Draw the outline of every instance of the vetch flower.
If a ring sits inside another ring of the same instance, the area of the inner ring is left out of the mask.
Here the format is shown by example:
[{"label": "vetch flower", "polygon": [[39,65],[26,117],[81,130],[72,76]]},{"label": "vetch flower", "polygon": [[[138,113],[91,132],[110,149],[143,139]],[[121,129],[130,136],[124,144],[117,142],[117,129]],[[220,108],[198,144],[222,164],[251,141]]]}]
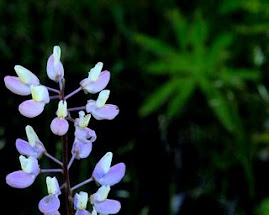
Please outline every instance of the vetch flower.
[{"label": "vetch flower", "polygon": [[68,115],[67,106],[67,102],[64,100],[60,100],[58,104],[58,108],[56,113],[57,117],[53,119],[50,125],[51,131],[56,135],[62,136],[66,134],[69,128],[69,126],[68,121],[64,118]]},{"label": "vetch flower", "polygon": [[54,46],[53,49],[53,54],[48,58],[47,65],[47,74],[50,79],[56,82],[59,82],[64,76],[64,69],[62,64],[60,60],[61,54],[61,50],[59,46]]},{"label": "vetch flower", "polygon": [[104,119],[108,120],[112,120],[113,119],[117,116],[119,112],[119,108],[115,105],[111,104],[106,104],[106,102],[109,96],[110,92],[110,90],[102,90],[99,94],[97,99],[96,101],[92,100],[88,100],[86,107],[86,109],[87,113],[91,113],[95,119],[100,120],[104,120]]},{"label": "vetch flower", "polygon": [[36,86],[40,84],[39,80],[37,77],[37,76],[27,69],[19,65],[16,65],[14,68],[17,75],[18,76],[5,76],[4,78],[5,86],[12,92],[16,94],[24,96],[32,94],[31,93],[31,85]]},{"label": "vetch flower", "polygon": [[90,71],[88,75],[88,78],[84,79],[80,82],[81,88],[83,89],[85,93],[90,93],[94,94],[101,91],[102,90],[106,87],[110,79],[110,72],[106,70],[102,72],[103,64],[102,62],[98,62]]},{"label": "vetch flower", "polygon": [[72,154],[76,156],[75,157],[76,159],[80,159],[88,157],[92,150],[92,143],[97,139],[95,131],[87,127],[89,123],[91,115],[89,114],[85,115],[85,113],[84,111],[80,111],[79,114],[79,118],[75,120],[75,139],[72,148]]},{"label": "vetch flower", "polygon": [[33,85],[30,87],[31,91],[32,99],[22,102],[19,106],[19,111],[22,115],[26,117],[31,118],[35,117],[39,115],[43,112],[45,105],[45,104],[49,103],[50,100],[48,91],[46,87],[42,85],[34,86]]},{"label": "vetch flower", "polygon": [[59,214],[58,210],[60,207],[60,201],[58,197],[61,193],[58,182],[56,178],[57,177],[48,177],[50,176],[46,177],[46,182],[49,195],[46,196],[41,199],[38,206],[40,211],[45,214]]},{"label": "vetch flower", "polygon": [[26,128],[25,128],[28,141],[28,142],[22,139],[18,138],[16,141],[16,147],[19,153],[23,155],[31,156],[36,158],[40,158],[45,151],[46,151],[44,146],[42,142],[39,139],[36,133],[33,128],[29,125],[27,125]]},{"label": "vetch flower", "polygon": [[90,199],[91,203],[96,211],[101,214],[114,214],[118,213],[121,208],[121,205],[119,201],[111,199],[107,199],[110,189],[110,186],[106,185],[104,185],[100,187],[97,192],[92,195],[91,195]]},{"label": "vetch flower", "polygon": [[82,191],[80,192],[75,194],[74,199],[74,208],[76,211],[75,215],[91,215],[91,213],[90,212],[86,210],[88,201],[88,193]]},{"label": "vetch flower", "polygon": [[12,187],[17,188],[26,188],[32,185],[40,171],[39,164],[38,166],[38,161],[36,158],[29,156],[31,157],[26,158],[25,156],[21,155],[20,154],[19,158],[22,170],[19,170],[11,173],[6,176],[6,183]]},{"label": "vetch flower", "polygon": [[112,158],[113,156],[112,152],[107,152],[100,160],[96,165],[93,171],[92,177],[96,180],[95,181],[102,185],[107,185],[112,186],[118,183],[122,179],[125,174],[125,171],[126,167],[124,163],[120,163],[116,164],[111,167]]}]

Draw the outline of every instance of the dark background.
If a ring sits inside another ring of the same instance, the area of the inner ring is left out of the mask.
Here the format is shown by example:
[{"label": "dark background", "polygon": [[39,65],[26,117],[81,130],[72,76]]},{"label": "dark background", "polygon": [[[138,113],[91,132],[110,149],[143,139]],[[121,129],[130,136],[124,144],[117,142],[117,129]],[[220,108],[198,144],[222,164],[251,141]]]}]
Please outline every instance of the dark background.
[{"label": "dark background", "polygon": [[[28,0],[8,1],[0,0],[0,44],[1,80],[7,75],[15,75],[14,66],[19,64],[27,68],[37,75],[43,84],[56,88],[58,86],[46,77],[46,62],[54,45],[60,45],[62,52],[61,60],[65,68],[66,92],[70,92],[78,87],[80,81],[87,76],[89,70],[99,61],[104,62],[104,69],[111,71],[111,80],[107,87],[112,92],[108,102],[119,106],[121,112],[113,121],[97,121],[92,118],[89,127],[95,130],[98,137],[90,157],[82,161],[76,161],[71,170],[71,180],[74,185],[90,176],[96,162],[108,151],[114,152],[113,163],[125,162],[127,167],[126,175],[122,181],[113,187],[109,197],[121,201],[122,208],[119,214],[138,215],[151,215],[160,214],[185,215],[201,213],[212,214],[269,215],[269,187],[268,183],[269,159],[268,70],[269,6],[267,1],[257,0],[178,1],[174,0],[116,0],[44,1]],[[17,107],[25,98],[13,94],[6,89],[3,80],[1,86],[0,127],[0,184],[2,196],[0,206],[11,214],[38,214],[38,201],[46,194],[45,175],[40,175],[32,186],[24,190],[17,190],[6,185],[5,178],[7,174],[20,168],[15,143],[16,138],[26,139],[25,125],[32,125],[49,152],[60,158],[61,152],[60,139],[50,132],[49,125],[55,114],[58,102],[52,101],[41,115],[33,119],[27,119],[19,114]],[[68,101],[68,107],[83,106],[92,95],[80,93]],[[45,168],[52,168],[55,164],[44,157],[39,164]],[[73,132],[71,127],[69,135],[70,148],[73,140]],[[82,188],[89,193],[93,192],[90,184]]]}]

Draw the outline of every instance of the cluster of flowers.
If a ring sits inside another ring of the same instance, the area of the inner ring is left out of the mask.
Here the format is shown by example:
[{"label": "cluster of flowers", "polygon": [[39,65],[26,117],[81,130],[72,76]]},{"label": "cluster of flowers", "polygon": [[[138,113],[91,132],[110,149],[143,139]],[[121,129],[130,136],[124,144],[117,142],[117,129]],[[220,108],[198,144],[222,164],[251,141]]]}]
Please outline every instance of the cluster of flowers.
[{"label": "cluster of flowers", "polygon": [[[74,140],[71,151],[72,157],[69,159],[68,164],[65,168],[69,170],[72,164],[75,159],[80,160],[88,157],[92,150],[92,144],[97,138],[95,131],[87,127],[92,116],[97,120],[112,120],[118,115],[119,111],[117,105],[106,104],[110,91],[105,89],[110,79],[110,71],[102,71],[103,63],[99,62],[90,70],[88,77],[82,80],[78,89],[65,96],[64,91],[64,68],[60,59],[61,55],[61,50],[59,46],[54,46],[53,51],[47,62],[47,74],[49,78],[59,84],[59,90],[42,85],[36,75],[27,69],[19,65],[14,67],[17,76],[7,76],[4,78],[5,86],[12,92],[19,95],[26,96],[31,95],[32,98],[21,103],[18,108],[19,112],[24,116],[30,118],[36,117],[42,113],[46,105],[53,99],[59,99],[58,108],[56,112],[56,117],[51,121],[50,128],[55,135],[62,136],[66,135],[69,129],[69,122],[75,125]],[[107,198],[112,186],[121,181],[125,174],[125,163],[119,163],[111,166],[113,156],[112,152],[107,152],[99,161],[92,172],[91,177],[80,183],[72,187],[70,186],[71,199],[76,215],[117,214],[122,206],[119,201]],[[37,176],[43,173],[47,173],[64,172],[64,163],[48,153],[45,147],[32,127],[28,124],[25,129],[28,142],[19,138],[16,141],[16,148],[20,154],[19,159],[22,169],[11,173],[6,176],[6,183],[12,187],[17,188],[26,188],[33,184]],[[67,186],[65,180],[60,187],[56,177],[47,176],[46,180],[48,195],[41,199],[38,206],[39,210],[44,214],[49,215],[55,215],[59,214],[60,202],[59,197],[61,190]],[[67,99],[82,90],[86,93],[94,94],[99,93],[96,100],[88,100],[86,106],[69,108],[67,106]],[[94,180],[99,188],[89,196],[87,192],[81,191],[73,195],[72,191]],[[57,169],[41,169],[38,162],[42,156],[48,157],[61,167]],[[77,118],[72,118],[71,113],[75,111],[79,112]],[[90,201],[91,207],[87,206]],[[54,92],[54,96],[49,94]]]}]

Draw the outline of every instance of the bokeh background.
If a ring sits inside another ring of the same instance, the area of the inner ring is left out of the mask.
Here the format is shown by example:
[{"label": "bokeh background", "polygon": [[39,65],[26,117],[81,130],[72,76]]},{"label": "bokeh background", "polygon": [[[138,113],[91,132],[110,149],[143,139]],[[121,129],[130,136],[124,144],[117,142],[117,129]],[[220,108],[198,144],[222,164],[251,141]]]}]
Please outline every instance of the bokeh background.
[{"label": "bokeh background", "polygon": [[[50,153],[61,159],[61,148],[59,139],[50,132],[49,125],[54,116],[57,104],[53,101],[45,109],[43,114],[33,119],[27,119],[18,113],[17,107],[25,98],[13,94],[5,88],[3,80],[5,75],[15,75],[14,66],[18,64],[26,67],[39,76],[42,83],[52,87],[58,86],[46,77],[46,62],[54,45],[60,45],[62,52],[62,60],[65,70],[67,92],[74,90],[92,67],[99,61],[104,62],[104,69],[111,71],[111,80],[107,88],[112,91],[108,102],[120,106],[120,114],[112,121],[99,121],[91,120],[90,127],[96,131],[98,138],[88,159],[75,163],[71,170],[71,176],[73,183],[81,181],[89,177],[96,162],[108,151],[114,152],[113,163],[124,161],[127,166],[126,176],[120,184],[115,185],[109,196],[122,202],[122,208],[119,214],[138,215],[154,215],[158,214],[177,215],[207,214],[240,215],[269,215],[269,209],[269,78],[268,72],[269,42],[269,3],[265,0],[196,0],[192,1],[160,0],[50,0],[46,1],[26,0],[8,1],[0,0],[0,60],[1,64],[0,149],[0,167],[1,209],[12,214],[38,214],[38,202],[46,194],[45,179],[43,175],[39,176],[32,187],[22,190],[13,189],[5,184],[5,175],[20,168],[15,143],[16,138],[26,138],[24,128],[28,124],[33,126]],[[71,107],[84,105],[91,96],[80,93],[67,104]],[[55,165],[45,158],[39,163],[43,167],[51,167]],[[86,185],[83,190],[91,192],[91,185]],[[71,147],[72,131],[69,138]]]}]

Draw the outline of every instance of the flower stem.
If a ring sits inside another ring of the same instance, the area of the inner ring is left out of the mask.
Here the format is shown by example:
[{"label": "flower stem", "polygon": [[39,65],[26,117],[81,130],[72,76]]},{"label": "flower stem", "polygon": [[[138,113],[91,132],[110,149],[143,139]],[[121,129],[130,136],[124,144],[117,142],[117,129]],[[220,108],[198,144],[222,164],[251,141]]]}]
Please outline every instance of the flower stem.
[{"label": "flower stem", "polygon": [[86,106],[84,106],[80,107],[68,108],[68,111],[76,111],[85,110],[86,108]]},{"label": "flower stem", "polygon": [[91,182],[92,180],[93,182],[93,178],[92,177],[78,184],[71,188],[72,192],[73,191],[78,188],[86,184]]},{"label": "flower stem", "polygon": [[71,215],[73,214],[72,207],[72,195],[71,191],[69,175],[68,164],[68,145],[67,136],[66,133],[63,137],[62,135],[63,153],[63,179],[65,186],[65,195],[66,209],[66,213],[67,215]]},{"label": "flower stem", "polygon": [[48,90],[49,91],[59,94],[60,94],[60,91],[56,89],[49,87],[46,86],[46,87]]},{"label": "flower stem", "polygon": [[50,100],[55,99],[59,99],[61,97],[58,95],[54,95],[56,96],[50,96]]},{"label": "flower stem", "polygon": [[71,158],[68,164],[68,168],[69,170],[74,161],[76,154],[74,153]]},{"label": "flower stem", "polygon": [[66,100],[77,93],[83,88],[80,87],[78,88],[66,96],[65,97],[64,99]]},{"label": "flower stem", "polygon": [[48,153],[46,152],[43,154],[58,164],[62,166],[63,164],[63,163]]},{"label": "flower stem", "polygon": [[43,173],[57,172],[62,172],[62,169],[41,169],[40,172]]}]

